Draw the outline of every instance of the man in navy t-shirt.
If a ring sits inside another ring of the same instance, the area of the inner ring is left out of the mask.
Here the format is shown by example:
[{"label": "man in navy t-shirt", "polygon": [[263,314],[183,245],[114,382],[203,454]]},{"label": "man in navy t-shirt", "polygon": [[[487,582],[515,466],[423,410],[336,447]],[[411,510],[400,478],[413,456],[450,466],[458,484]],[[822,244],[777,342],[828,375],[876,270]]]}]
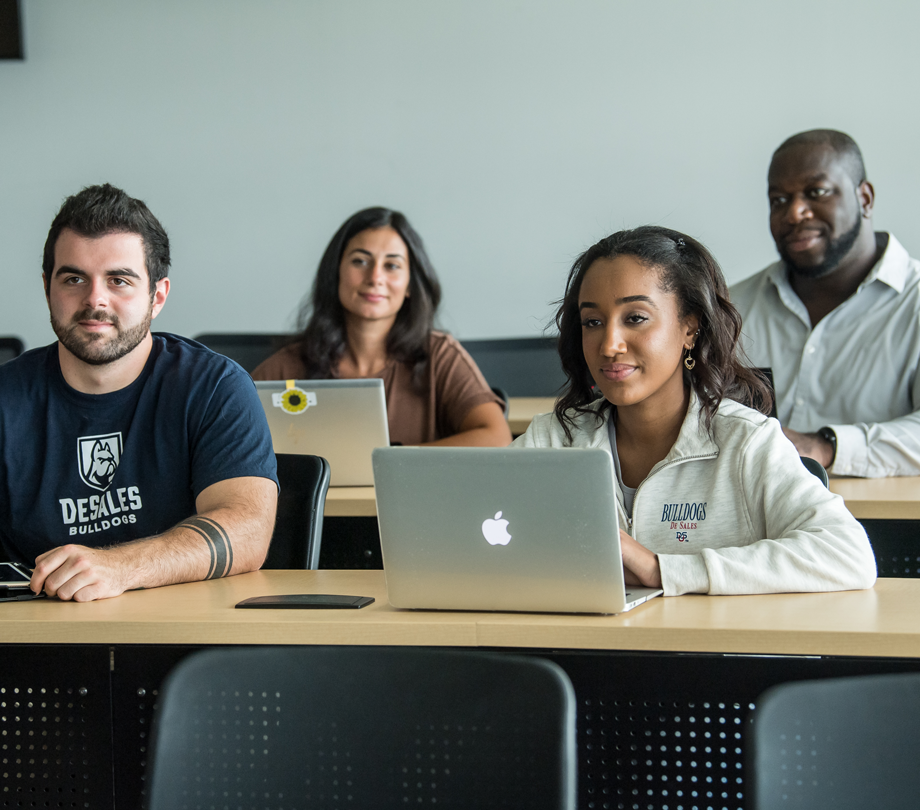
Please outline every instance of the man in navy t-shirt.
[{"label": "man in navy t-shirt", "polygon": [[275,459],[266,420],[251,380],[239,366],[198,344],[173,335],[150,333],[150,324],[164,306],[169,290],[169,244],[165,231],[144,203],[109,185],[89,187],[66,200],[51,227],[44,250],[43,275],[52,326],[59,341],[0,366],[0,542],[7,557],[33,567],[32,590],[82,602],[119,595],[126,590],[220,577],[255,570],[261,566],[272,534],[277,498]]}]

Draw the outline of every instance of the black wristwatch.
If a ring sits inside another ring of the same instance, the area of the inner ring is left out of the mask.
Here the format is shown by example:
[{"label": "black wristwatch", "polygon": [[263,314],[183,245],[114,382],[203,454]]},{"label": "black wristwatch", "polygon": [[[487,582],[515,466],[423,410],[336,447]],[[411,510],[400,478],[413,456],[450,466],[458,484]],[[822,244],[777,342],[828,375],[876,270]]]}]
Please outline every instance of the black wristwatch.
[{"label": "black wristwatch", "polygon": [[829,467],[833,464],[836,456],[837,448],[837,436],[832,428],[826,426],[821,428],[817,431],[817,435],[829,442],[832,448],[832,458],[830,464],[826,465]]}]

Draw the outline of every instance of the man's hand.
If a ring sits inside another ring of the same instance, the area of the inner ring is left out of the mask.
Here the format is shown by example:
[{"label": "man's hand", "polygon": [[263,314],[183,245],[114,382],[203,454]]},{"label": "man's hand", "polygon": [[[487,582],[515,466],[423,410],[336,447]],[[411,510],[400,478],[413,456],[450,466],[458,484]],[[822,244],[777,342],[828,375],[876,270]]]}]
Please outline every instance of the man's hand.
[{"label": "man's hand", "polygon": [[834,449],[831,443],[816,433],[803,433],[784,427],[783,432],[793,443],[800,455],[816,459],[826,470],[833,463]]},{"label": "man's hand", "polygon": [[624,578],[627,585],[661,588],[661,574],[657,555],[640,544],[624,531],[620,529],[621,550],[624,568]]},{"label": "man's hand", "polygon": [[117,596],[131,588],[132,564],[125,548],[95,549],[73,544],[69,544],[44,553],[37,558],[30,586],[33,592],[39,593],[43,590],[47,595],[61,599],[83,602]]}]

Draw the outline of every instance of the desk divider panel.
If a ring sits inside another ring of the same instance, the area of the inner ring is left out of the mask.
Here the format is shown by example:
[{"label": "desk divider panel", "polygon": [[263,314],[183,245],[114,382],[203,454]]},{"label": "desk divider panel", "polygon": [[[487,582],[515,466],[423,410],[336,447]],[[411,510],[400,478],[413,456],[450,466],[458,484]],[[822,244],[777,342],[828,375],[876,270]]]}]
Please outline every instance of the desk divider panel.
[{"label": "desk divider panel", "polygon": [[[573,682],[579,707],[577,723],[579,806],[582,810],[743,810],[745,806],[745,764],[744,727],[758,696],[770,686],[787,681],[874,673],[920,671],[920,660],[893,659],[748,656],[593,651],[557,652],[512,649],[495,651],[537,655],[559,663]],[[116,809],[140,808],[150,727],[160,685],[174,665],[199,647],[116,646],[112,688]],[[372,673],[368,679],[368,688],[374,687]]]},{"label": "desk divider panel", "polygon": [[920,578],[920,521],[901,519],[861,519],[860,522],[866,531],[873,548],[879,577]]},{"label": "desk divider panel", "polygon": [[888,659],[712,655],[667,653],[599,652],[550,653],[530,651],[559,664],[570,677],[577,697],[578,799],[579,810],[742,810],[746,807],[744,730],[757,698],[770,686],[789,681],[876,673],[920,671],[920,660]]},{"label": "desk divider panel", "polygon": [[[759,695],[772,685],[788,681],[876,673],[920,671],[920,660],[581,651],[514,650],[509,652],[538,655],[556,661],[572,679],[578,701],[579,809],[597,810],[744,810],[746,798],[744,727]],[[138,645],[106,646],[63,646],[3,645],[0,667],[0,808],[77,808],[135,810],[142,806],[145,767],[151,723],[160,685],[176,663],[199,647]]]},{"label": "desk divider panel", "polygon": [[108,810],[114,807],[113,794],[110,683],[110,651],[108,647],[88,646],[59,647],[24,645],[4,645],[0,656],[0,808],[88,808],[92,810]]}]

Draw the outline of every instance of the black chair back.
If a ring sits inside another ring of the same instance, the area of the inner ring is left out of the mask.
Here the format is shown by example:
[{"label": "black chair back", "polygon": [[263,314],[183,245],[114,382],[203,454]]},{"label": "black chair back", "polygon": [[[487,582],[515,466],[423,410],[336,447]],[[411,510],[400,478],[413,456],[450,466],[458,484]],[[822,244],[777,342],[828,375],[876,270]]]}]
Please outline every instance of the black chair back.
[{"label": "black chair back", "polygon": [[748,773],[754,776],[748,806],[753,810],[864,810],[873,806],[890,810],[915,810],[920,800],[920,673],[830,679],[780,685],[767,691],[758,702],[748,734]]},{"label": "black chair back", "polygon": [[815,459],[801,455],[801,460],[806,469],[821,480],[825,487],[829,487],[829,478],[826,469]]},{"label": "black chair back", "polygon": [[280,487],[276,521],[272,540],[262,569],[303,569],[314,570],[318,568],[322,540],[323,512],[330,479],[330,466],[324,458],[310,455],[276,454]]},{"label": "black chair back", "polygon": [[188,656],[172,671],[160,694],[148,773],[149,810],[195,809],[232,806],[235,810],[318,807],[395,808],[414,807],[488,808],[501,807],[555,810],[575,807],[575,697],[570,681],[559,666],[539,658],[406,647],[265,647],[211,649]]},{"label": "black chair back", "polygon": [[559,358],[556,339],[551,337],[534,338],[496,339],[492,340],[464,340],[460,343],[472,357],[490,385],[502,389],[511,397],[545,397],[556,396],[566,381]]},{"label": "black chair back", "polygon": [[510,401],[509,403],[510,395],[501,388],[493,386],[491,387],[492,393],[502,400],[502,406],[503,413],[506,419],[508,418],[510,407]]},{"label": "black chair back", "polygon": [[0,365],[13,359],[23,353],[24,349],[24,343],[20,338],[9,336],[7,337],[0,337]]},{"label": "black chair back", "polygon": [[197,336],[194,339],[216,352],[232,359],[250,373],[261,363],[288,343],[292,336],[288,334],[205,333]]}]

